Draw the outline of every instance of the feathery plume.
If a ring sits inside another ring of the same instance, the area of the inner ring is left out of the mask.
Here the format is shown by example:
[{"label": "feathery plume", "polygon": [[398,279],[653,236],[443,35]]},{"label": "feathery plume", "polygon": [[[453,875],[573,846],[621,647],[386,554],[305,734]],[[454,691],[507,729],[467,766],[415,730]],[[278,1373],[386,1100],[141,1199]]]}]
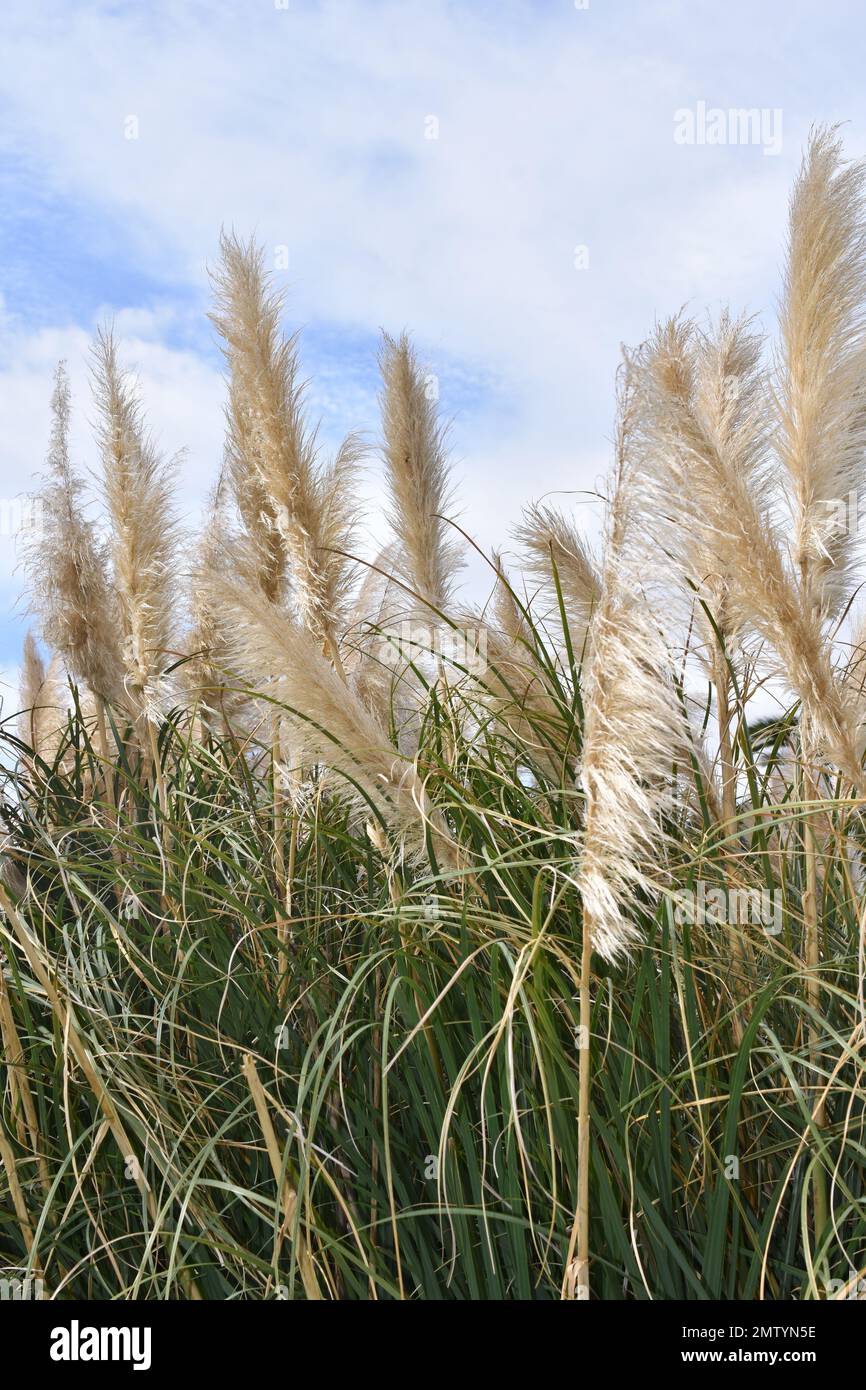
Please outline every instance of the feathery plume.
[{"label": "feathery plume", "polygon": [[[542,675],[533,663],[530,650],[524,645],[516,645],[508,634],[478,619],[473,623],[469,617],[463,620],[467,629],[484,638],[484,668],[474,676],[474,686],[480,693],[483,704],[495,717],[500,728],[506,730],[520,751],[520,757],[544,769],[547,776],[558,785],[562,785],[562,778],[573,774],[576,749],[571,746],[562,714],[547,689]],[[468,691],[466,699],[471,700],[472,691]]]},{"label": "feathery plume", "polygon": [[165,709],[169,694],[164,670],[174,643],[175,616],[172,589],[175,572],[175,538],[171,467],[161,460],[144,425],[136,390],[119,366],[116,341],[110,328],[98,331],[93,353],[93,388],[100,419],[98,433],[103,462],[103,489],[111,525],[112,569],[119,610],[125,689],[135,714],[150,722],[157,722]]},{"label": "feathery plume", "polygon": [[866,205],[864,201],[864,164],[843,161],[841,141],[834,127],[823,127],[813,131],[790,201],[788,251],[780,319],[781,355],[778,370],[779,454],[791,484],[794,519],[794,558],[812,601],[824,615],[837,616],[849,598],[851,574],[860,556],[858,529],[842,521],[850,494],[863,488],[866,438]]},{"label": "feathery plume", "polygon": [[393,542],[382,550],[367,569],[353,604],[352,619],[346,634],[348,653],[347,671],[354,691],[383,727],[390,730],[401,753],[410,757],[417,751],[428,688],[416,667],[429,654],[430,634],[412,621],[411,611],[407,611],[406,584],[399,578],[403,571],[399,546]]},{"label": "feathery plume", "polygon": [[523,523],[516,531],[516,537],[526,553],[526,569],[548,596],[553,609],[558,607],[554,574],[562,593],[573,648],[579,656],[583,648],[587,626],[599,595],[599,579],[595,563],[588,548],[571,521],[560,509],[548,505],[536,504],[525,509]]},{"label": "feathery plume", "polygon": [[40,697],[45,681],[45,665],[32,633],[28,631],[24,640],[20,678],[20,696],[21,712],[19,716],[19,731],[21,739],[38,754],[39,750],[38,725],[38,712]]},{"label": "feathery plume", "polygon": [[858,720],[862,722],[866,709],[866,608],[861,608],[854,617],[851,626],[851,638],[849,643],[843,678],[846,691],[858,710]]},{"label": "feathery plume", "polygon": [[394,541],[381,549],[372,563],[367,566],[353,603],[352,613],[348,633],[357,640],[365,630],[379,637],[386,634],[390,626],[405,608],[405,592],[400,577],[400,558],[398,545]]},{"label": "feathery plume", "polygon": [[191,572],[189,608],[192,624],[184,642],[190,658],[181,669],[182,678],[194,699],[203,701],[206,708],[205,719],[212,707],[219,706],[225,713],[226,695],[224,674],[231,645],[231,633],[223,609],[213,598],[213,576],[223,573],[228,559],[252,583],[261,581],[261,572],[257,563],[238,549],[235,539],[230,533],[226,513],[225,480],[221,477],[213,492]]},{"label": "feathery plume", "polygon": [[[764,517],[769,517],[772,477],[768,464],[766,413],[766,381],[761,362],[763,343],[761,336],[752,331],[748,318],[734,319],[724,310],[714,331],[695,333],[694,412],[712,448],[728,459],[728,466]],[[712,528],[712,518],[697,518],[682,533],[690,576],[700,589],[730,657],[729,644],[738,638],[744,617],[731,597],[736,578],[730,571],[731,556],[716,544],[717,534]],[[706,631],[710,647],[715,647],[717,638],[712,630]],[[703,608],[699,615],[703,625],[709,628]]]},{"label": "feathery plume", "polygon": [[534,640],[530,626],[512,591],[501,555],[494,551],[493,558],[498,580],[492,597],[493,623],[476,613],[467,613],[459,619],[462,631],[473,635],[476,647],[483,660],[472,673],[472,687],[466,692],[469,701],[477,688],[484,706],[532,761],[545,769],[548,776],[558,783],[562,776],[572,776],[575,750],[569,747],[562,715],[547,688],[543,675],[534,658]]},{"label": "feathery plume", "polygon": [[[694,355],[690,347],[691,325],[675,318],[662,326],[636,359],[640,377],[641,465],[661,490],[656,512],[672,518],[674,531],[686,536],[690,528],[700,534],[711,552],[717,574],[724,576],[727,623],[731,632],[752,628],[779,658],[785,677],[801,699],[803,730],[810,746],[822,746],[854,785],[862,784],[857,734],[851,704],[836,679],[819,611],[806,602],[787,566],[784,550],[766,503],[761,462],[766,436],[757,409],[746,409],[737,432],[714,429],[699,404]],[[744,352],[738,387],[749,402],[759,389],[747,368],[749,351]],[[667,534],[676,553],[675,534]]]},{"label": "feathery plume", "polygon": [[288,593],[288,573],[286,549],[277,526],[273,506],[260,472],[254,465],[254,434],[251,415],[242,400],[242,393],[238,381],[230,381],[226,411],[227,429],[225,461],[227,474],[244,532],[245,547],[249,558],[249,571],[270,602],[285,603]]},{"label": "feathery plume", "polygon": [[50,765],[54,761],[66,724],[67,713],[62,664],[57,653],[53,654],[47,669],[32,633],[28,631],[24,640],[20,680],[20,700],[19,731],[21,739],[32,751],[34,755]]},{"label": "feathery plume", "polygon": [[338,638],[344,615],[340,608],[350,583],[347,558],[333,553],[345,543],[352,506],[346,485],[355,475],[360,451],[354,438],[345,445],[328,471],[318,467],[316,435],[306,427],[303,415],[303,385],[298,379],[297,338],[283,339],[280,329],[283,297],[271,288],[261,248],[223,232],[220,243],[221,263],[212,276],[216,307],[211,319],[222,338],[231,379],[229,414],[236,493],[247,500],[240,502],[246,525],[255,513],[268,529],[276,527],[290,571],[293,598],[302,622],[339,665]]},{"label": "feathery plume", "polygon": [[[381,550],[366,571],[354,600],[351,618],[345,636],[347,650],[346,667],[353,690],[384,727],[389,727],[395,714],[393,706],[397,682],[394,657],[397,653],[393,643],[401,617],[405,610],[405,592],[397,578],[400,568],[397,544],[393,543]],[[405,674],[401,673],[400,683],[406,688]]]},{"label": "feathery plume", "polygon": [[322,584],[326,611],[334,615],[338,632],[342,633],[349,621],[356,569],[350,557],[359,519],[359,505],[355,485],[365,453],[363,441],[358,433],[350,433],[341,443],[332,459],[322,470],[316,480],[318,503],[319,546],[321,553]]},{"label": "feathery plume", "polygon": [[280,719],[291,726],[291,746],[300,768],[320,762],[345,779],[367,811],[372,804],[411,855],[423,854],[425,824],[431,832],[437,857],[444,864],[454,864],[453,842],[441,818],[431,806],[422,779],[413,762],[401,756],[389,742],[384,729],[361,699],[347,686],[306,629],[266,600],[253,585],[226,581],[216,591],[234,625],[238,666],[254,680],[257,689],[281,702]]},{"label": "feathery plume", "polygon": [[36,697],[45,679],[45,664],[32,631],[28,631],[24,638],[20,676],[20,693],[23,701],[21,710],[27,714],[36,705]]},{"label": "feathery plume", "polygon": [[661,822],[671,784],[671,771],[684,740],[683,721],[668,674],[668,654],[641,585],[646,568],[644,507],[640,475],[631,452],[635,401],[628,363],[620,387],[617,451],[598,599],[590,621],[583,696],[585,717],[579,778],[586,800],[577,879],[584,907],[584,930],[589,933],[592,948],[609,961],[624,955],[639,936],[630,914],[639,893],[652,891],[653,870],[657,870],[662,834]]},{"label": "feathery plume", "polygon": [[563,1279],[563,1298],[589,1292],[590,1170],[590,1046],[592,953],[613,961],[625,954],[640,935],[632,917],[641,894],[653,895],[663,837],[662,818],[673,794],[672,769],[685,738],[682,717],[668,673],[668,655],[641,585],[647,570],[646,520],[648,476],[637,468],[634,453],[635,396],[632,363],[626,358],[619,380],[616,451],[598,599],[590,619],[583,691],[584,716],[580,776],[585,802],[577,878],[583,909],[578,1018],[584,1039],[578,1057],[578,1164],[577,1199]]},{"label": "feathery plume", "polygon": [[114,593],[108,578],[106,556],[93,524],[85,517],[80,498],[82,484],[72,468],[69,452],[70,391],[64,363],[57,366],[51,404],[52,426],[46,478],[40,493],[40,525],[28,543],[25,567],[44,642],[61,655],[72,677],[104,700],[116,703],[123,697],[123,672],[118,637],[119,619]]},{"label": "feathery plume", "polygon": [[519,606],[511,586],[502,553],[494,548],[492,555],[492,561],[496,576],[496,582],[492,596],[493,612],[500,632],[507,641],[515,645],[528,640],[530,633],[526,617]]},{"label": "feathery plume", "polygon": [[395,340],[384,334],[379,356],[383,386],[381,401],[384,464],[391,497],[390,522],[401,549],[405,571],[403,577],[422,603],[442,612],[447,607],[459,562],[459,548],[448,536],[448,527],[443,515],[451,503],[451,488],[442,428],[407,335]]}]

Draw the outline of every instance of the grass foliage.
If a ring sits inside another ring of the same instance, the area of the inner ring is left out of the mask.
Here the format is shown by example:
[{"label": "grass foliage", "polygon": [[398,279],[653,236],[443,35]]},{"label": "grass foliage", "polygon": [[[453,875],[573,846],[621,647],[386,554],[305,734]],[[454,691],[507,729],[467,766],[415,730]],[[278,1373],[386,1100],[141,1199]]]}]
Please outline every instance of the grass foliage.
[{"label": "grass foliage", "polygon": [[[228,466],[196,564],[186,631],[177,637],[176,548],[153,508],[171,489],[107,333],[96,344],[110,546],[90,526],[67,455],[68,391],[57,383],[47,525],[33,583],[42,635],[57,654],[47,672],[32,641],[25,655],[23,709],[2,723],[4,870],[0,894],[0,1267],[39,1279],[56,1299],[483,1299],[800,1300],[858,1295],[866,1269],[862,698],[856,674],[862,636],[840,643],[857,582],[858,548],[820,539],[821,504],[861,468],[860,189],[828,132],[816,133],[795,196],[780,379],[759,377],[752,329],[727,318],[706,333],[675,319],[626,363],[604,555],[597,565],[564,514],[533,507],[521,532],[524,584],[492,557],[495,599],[484,615],[459,612],[456,533],[439,515],[451,491],[442,433],[408,341],[384,340],[384,448],[395,544],[378,559],[379,594],[348,560],[355,439],[326,467],[303,420],[294,340],[283,341],[259,252],[227,237],[216,290],[230,383]],[[446,632],[475,622],[487,641],[484,669],[420,650],[383,667],[381,636],[397,620]],[[788,553],[776,511],[790,472],[798,552]],[[814,262],[825,298],[842,276],[835,317],[810,299]],[[761,689],[773,691],[772,718],[753,703]],[[767,420],[783,411],[783,454]],[[826,432],[841,438],[839,478]]]},{"label": "grass foliage", "polygon": [[[428,861],[404,869],[395,908],[392,868],[348,815],[339,793],[318,795],[298,821],[289,940],[274,859],[268,750],[258,750],[263,770],[230,739],[194,742],[182,717],[166,720],[160,737],[169,815],[131,767],[111,765],[116,800],[124,787],[120,828],[108,827],[93,794],[104,767],[84,724],[73,716],[55,764],[38,766],[6,806],[27,948],[8,922],[4,931],[6,1084],[3,1264],[40,1270],[57,1296],[256,1298],[302,1295],[304,1262],[321,1297],[502,1299],[559,1297],[575,1196],[580,905],[570,870],[581,798],[536,766],[530,778],[526,747],[498,732],[455,743],[454,692],[432,691],[419,761],[472,864],[471,874],[442,874]],[[812,1059],[803,964],[804,808],[770,793],[773,744],[744,763],[761,826],[732,846],[742,873],[785,886],[780,935],[745,929],[753,948],[747,980],[735,976],[728,925],[678,923],[670,897],[641,916],[646,944],[626,967],[598,967],[593,987],[591,1233],[594,1291],[602,1298],[809,1298],[860,1271],[865,1237],[859,901],[840,862],[828,856],[822,896],[821,1047]],[[724,883],[732,851],[707,817],[678,825],[678,884]],[[543,670],[568,739],[580,743],[579,700],[561,666]],[[827,1174],[833,1218],[816,1240],[807,1195],[816,1169]],[[242,1062],[252,1056],[271,1130],[265,1130]],[[828,1091],[827,1124],[818,1132],[811,1119],[814,1088]],[[766,847],[770,825],[786,832],[783,852]],[[94,1072],[85,1072],[69,1044],[77,1036]],[[828,802],[834,828],[849,808]],[[127,1143],[111,1131],[117,1112]]]}]

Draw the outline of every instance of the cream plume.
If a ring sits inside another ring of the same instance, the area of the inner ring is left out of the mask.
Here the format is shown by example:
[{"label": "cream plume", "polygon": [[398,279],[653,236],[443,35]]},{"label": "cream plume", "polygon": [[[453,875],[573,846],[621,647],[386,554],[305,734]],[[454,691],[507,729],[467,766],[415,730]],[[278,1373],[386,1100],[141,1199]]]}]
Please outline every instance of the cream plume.
[{"label": "cream plume", "polygon": [[194,700],[204,702],[204,722],[209,722],[211,712],[217,707],[224,713],[238,705],[237,697],[230,695],[225,686],[225,673],[232,641],[230,625],[220,603],[214,600],[213,586],[215,577],[224,575],[227,566],[245,575],[248,582],[261,584],[260,557],[244,550],[236,537],[231,534],[226,513],[225,480],[221,477],[213,492],[191,572],[189,609],[192,624],[185,643],[190,658],[181,669],[182,678]]},{"label": "cream plume", "polygon": [[[211,319],[223,339],[230,376],[230,420],[236,493],[248,528],[255,513],[266,529],[277,528],[290,572],[293,599],[302,622],[339,664],[338,639],[345,617],[343,606],[351,580],[349,560],[336,552],[345,549],[356,512],[348,487],[356,478],[360,450],[356,439],[348,440],[329,469],[319,467],[315,435],[303,421],[303,385],[299,380],[296,338],[283,339],[280,329],[283,297],[271,288],[261,248],[224,233],[220,242],[221,262],[212,277],[217,305]],[[277,585],[265,585],[264,591],[276,598]]]},{"label": "cream plume", "polygon": [[536,504],[525,509],[523,523],[515,533],[526,554],[526,570],[547,594],[551,609],[558,610],[556,587],[557,579],[561,591],[573,647],[579,661],[591,613],[599,597],[599,577],[594,559],[573,523],[560,509],[548,505]]},{"label": "cream plume", "polygon": [[269,601],[279,603],[286,601],[288,594],[288,569],[286,549],[277,526],[273,506],[259,470],[253,462],[255,455],[255,434],[251,413],[244,401],[244,394],[238,381],[230,381],[227,409],[226,471],[244,531],[245,549],[248,555],[250,572]]},{"label": "cream plume", "polygon": [[176,577],[176,527],[173,514],[172,471],[160,458],[145,427],[136,390],[119,366],[116,343],[111,329],[101,329],[97,335],[93,356],[93,390],[99,414],[98,436],[103,460],[103,487],[111,528],[112,569],[119,610],[125,691],[135,714],[153,723],[165,712],[170,693],[164,672],[176,651],[173,588]]},{"label": "cream plume", "polygon": [[584,909],[584,930],[590,934],[591,947],[607,960],[615,960],[627,952],[640,936],[633,916],[639,896],[654,893],[663,838],[662,819],[671,794],[671,772],[685,738],[683,720],[668,673],[668,654],[641,586],[647,567],[645,512],[647,501],[641,490],[642,479],[632,453],[634,393],[628,369],[621,384],[616,459],[598,599],[589,624],[588,653],[583,687],[584,723],[579,779],[586,799],[577,878]]},{"label": "cream plume", "polygon": [[397,677],[398,653],[393,641],[399,637],[407,603],[405,589],[396,577],[401,571],[397,544],[393,543],[381,550],[366,571],[355,598],[350,622],[345,637],[347,650],[346,667],[353,689],[385,728],[401,721],[395,707],[399,686],[404,700],[407,687],[404,671]]},{"label": "cream plume", "polygon": [[54,762],[66,727],[68,706],[62,662],[55,652],[46,668],[32,633],[28,632],[24,640],[20,681],[20,697],[21,711],[18,722],[21,740],[31,749],[34,755],[50,766]]},{"label": "cream plume", "polygon": [[357,694],[343,682],[309,631],[264,598],[260,590],[247,583],[222,583],[214,591],[234,625],[236,662],[258,690],[280,702],[279,717],[291,727],[291,748],[300,768],[319,762],[344,779],[350,795],[367,810],[375,807],[405,850],[412,855],[423,855],[425,828],[429,829],[438,860],[449,867],[455,863],[452,839],[439,813],[431,807],[420,772],[411,760],[401,756],[389,741],[386,731]]},{"label": "cream plume", "polygon": [[531,627],[520,607],[510,585],[502,556],[494,551],[493,558],[498,580],[492,598],[492,622],[483,614],[468,612],[460,616],[458,635],[465,634],[469,674],[465,684],[465,698],[470,702],[477,690],[484,706],[495,718],[498,725],[510,735],[516,756],[539,765],[555,783],[572,774],[576,749],[569,746],[562,713],[547,686],[542,668],[535,658],[535,643]]},{"label": "cream plume", "polygon": [[39,496],[39,525],[28,542],[26,560],[28,579],[45,643],[61,655],[72,677],[104,700],[117,703],[123,698],[123,670],[120,653],[118,608],[108,577],[106,556],[93,524],[85,517],[80,498],[82,484],[74,472],[69,455],[70,392],[64,363],[58,364],[51,404],[53,418],[46,478]]},{"label": "cream plume", "polygon": [[443,431],[437,418],[435,397],[425,380],[406,334],[395,340],[385,334],[380,353],[380,367],[383,384],[381,399],[384,465],[391,498],[390,522],[402,552],[405,580],[423,604],[440,611],[447,609],[459,563],[459,548],[449,537],[449,527],[444,515],[451,503],[451,487]]},{"label": "cream plume", "polygon": [[[653,524],[662,529],[662,512],[673,523],[668,535],[672,552],[677,554],[677,534],[688,544],[695,534],[712,554],[715,574],[725,577],[727,625],[734,632],[750,626],[778,656],[784,675],[801,700],[803,729],[810,746],[822,745],[855,786],[863,783],[852,706],[836,679],[819,611],[806,600],[787,565],[785,553],[766,504],[764,488],[765,429],[758,408],[745,410],[740,431],[716,430],[699,403],[691,325],[675,318],[661,327],[636,358],[641,380],[641,416],[643,465],[661,489]],[[748,402],[758,389],[747,367],[749,352],[744,354],[738,388]]]},{"label": "cream plume", "polygon": [[824,615],[837,616],[850,598],[852,574],[861,556],[858,529],[847,516],[849,496],[858,497],[866,481],[866,209],[864,202],[864,164],[844,162],[837,129],[824,127],[813,132],[790,200],[788,251],[780,319],[781,351],[776,380],[779,416],[778,451],[791,485],[794,520],[794,560],[815,603]]}]

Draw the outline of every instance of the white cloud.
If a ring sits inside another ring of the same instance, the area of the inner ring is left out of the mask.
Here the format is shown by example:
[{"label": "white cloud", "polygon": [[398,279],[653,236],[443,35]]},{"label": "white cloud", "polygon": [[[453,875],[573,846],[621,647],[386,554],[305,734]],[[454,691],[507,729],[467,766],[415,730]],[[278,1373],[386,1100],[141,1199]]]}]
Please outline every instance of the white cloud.
[{"label": "white cloud", "polygon": [[[4,129],[0,137],[42,189],[94,220],[101,255],[166,282],[165,305],[132,303],[120,320],[159,437],[169,451],[188,446],[183,475],[190,497],[201,494],[220,462],[221,396],[217,366],[192,347],[177,347],[169,285],[199,295],[221,224],[257,231],[268,247],[288,246],[292,318],[356,331],[414,329],[433,368],[444,360],[494,384],[474,415],[458,414],[454,432],[467,528],[492,544],[531,495],[592,487],[605,462],[619,343],[642,338],[656,317],[688,303],[694,312],[727,296],[753,310],[772,307],[787,191],[804,132],[813,119],[850,115],[852,153],[863,147],[866,110],[856,62],[840,69],[840,34],[860,31],[846,0],[826,0],[820,25],[806,0],[733,0],[726,6],[666,0],[633,6],[509,3],[476,6],[291,0],[286,12],[265,0],[200,0],[121,7],[95,0],[49,10],[9,0],[4,7]],[[49,372],[58,353],[67,355],[81,402],[85,326],[32,331],[26,323],[6,330],[0,385],[3,426],[0,490],[26,477],[44,450]],[[674,111],[697,102],[783,108],[785,144],[778,159],[751,147],[684,148],[673,143]],[[319,388],[319,404],[369,429],[374,405],[366,383],[341,384],[339,354]],[[575,246],[588,247],[589,268],[575,269]],[[438,140],[424,139],[429,115],[439,121]],[[139,121],[138,139],[123,138],[130,114]],[[69,323],[69,306],[58,301],[56,323]],[[90,447],[78,422],[80,455]]]},{"label": "white cloud", "polygon": [[[54,370],[59,360],[66,360],[73,394],[72,449],[77,463],[86,471],[97,471],[97,459],[92,430],[94,411],[87,372],[91,334],[82,328],[44,329],[31,332],[7,319],[0,329],[0,417],[4,421],[0,448],[0,483],[4,496],[15,496],[31,487],[35,472],[42,468],[50,427],[49,403]],[[123,344],[123,360],[135,374],[157,442],[167,457],[186,450],[178,469],[184,503],[200,498],[218,470],[222,452],[222,380],[218,368],[192,351],[167,346],[152,334],[161,317],[138,312],[118,315],[115,323]]]},{"label": "white cloud", "polygon": [[[652,57],[632,52],[625,33],[605,27],[593,11],[503,4],[484,18],[458,6],[332,3],[290,6],[205,4],[127,8],[87,4],[39,23],[30,6],[16,8],[6,76],[12,130],[51,183],[123,212],[129,241],[116,255],[198,279],[222,222],[257,229],[270,246],[287,244],[297,317],[398,327],[408,322],[428,342],[505,372],[531,412],[536,392],[569,386],[575,370],[609,371],[620,337],[687,250],[701,202],[713,201],[717,217],[700,219],[697,252],[686,261],[688,294],[717,293],[720,266],[750,267],[764,273],[781,235],[758,215],[732,223],[725,208],[786,181],[790,160],[767,161],[758,150],[679,149],[672,140],[672,111],[708,86],[658,39]],[[574,245],[589,244],[590,272],[573,270]],[[123,121],[132,112],[141,122],[138,140],[124,140]],[[439,139],[425,140],[425,118],[433,113],[439,121]],[[789,113],[789,138],[797,139],[798,113]],[[573,427],[577,416],[562,402],[563,423]],[[650,6],[665,20],[671,6]]]}]

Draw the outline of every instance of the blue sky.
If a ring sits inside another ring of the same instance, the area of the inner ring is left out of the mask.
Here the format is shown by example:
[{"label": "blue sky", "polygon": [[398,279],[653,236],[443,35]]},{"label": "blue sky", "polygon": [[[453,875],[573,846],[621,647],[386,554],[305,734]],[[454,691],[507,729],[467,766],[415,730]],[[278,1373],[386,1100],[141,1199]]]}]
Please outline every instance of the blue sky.
[{"label": "blue sky", "polygon": [[[375,355],[378,331],[409,328],[439,387],[452,434],[462,524],[486,546],[504,544],[525,500],[556,492],[570,494],[594,531],[598,512],[579,498],[606,470],[618,345],[640,340],[657,317],[687,305],[698,315],[727,301],[760,314],[771,332],[788,190],[811,122],[843,119],[851,156],[866,154],[863,7],[843,1],[617,0],[447,3],[443,0],[205,0],[150,0],[144,5],[68,0],[49,6],[3,0],[0,35],[0,498],[29,490],[46,448],[51,370],[59,356],[67,358],[75,392],[75,452],[83,467],[95,467],[86,376],[87,343],[98,320],[114,315],[165,452],[186,451],[179,470],[184,506],[192,518],[221,461],[221,364],[206,320],[207,276],[222,224],[259,235],[275,265],[289,296],[289,326],[302,328],[302,356],[325,443],[351,428],[376,429]],[[781,112],[782,150],[768,155],[760,142],[678,144],[675,112],[699,106]],[[0,537],[1,669],[13,682],[23,628],[12,537]],[[382,520],[375,460],[365,481],[373,534]]]}]

